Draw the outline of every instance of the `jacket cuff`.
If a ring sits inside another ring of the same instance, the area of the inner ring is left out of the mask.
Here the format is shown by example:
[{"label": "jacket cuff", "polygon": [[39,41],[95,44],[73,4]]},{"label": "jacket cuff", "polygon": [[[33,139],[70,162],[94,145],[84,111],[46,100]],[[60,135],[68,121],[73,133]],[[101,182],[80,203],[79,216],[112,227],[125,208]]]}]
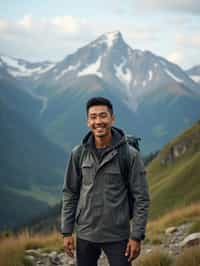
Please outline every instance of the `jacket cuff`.
[{"label": "jacket cuff", "polygon": [[63,237],[73,236],[72,235],[71,233],[62,233]]},{"label": "jacket cuff", "polygon": [[142,234],[132,233],[130,238],[133,240],[141,241],[145,239],[145,235],[144,234],[140,235]]}]

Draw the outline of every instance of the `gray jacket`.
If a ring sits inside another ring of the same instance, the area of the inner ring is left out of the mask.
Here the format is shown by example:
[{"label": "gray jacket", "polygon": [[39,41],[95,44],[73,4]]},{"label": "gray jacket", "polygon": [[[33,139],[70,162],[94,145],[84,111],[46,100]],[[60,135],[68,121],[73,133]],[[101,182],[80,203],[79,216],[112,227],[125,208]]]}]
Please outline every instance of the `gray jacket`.
[{"label": "gray jacket", "polygon": [[107,242],[118,241],[130,238],[139,240],[144,239],[147,220],[147,216],[149,203],[149,197],[147,184],[145,174],[144,166],[139,154],[132,146],[130,149],[133,160],[129,178],[129,187],[132,193],[134,200],[133,215],[133,219],[129,222],[129,207],[127,193],[127,187],[121,175],[118,154],[119,146],[125,144],[125,138],[124,134],[120,129],[112,128],[112,145],[105,150],[101,158],[98,158],[93,139],[92,133],[89,133],[84,139],[82,144],[85,148],[84,157],[82,161],[80,169],[76,159],[77,155],[78,147],[75,147],[72,151],[70,160],[66,169],[64,178],[63,197],[61,224],[61,230],[64,235],[71,235],[75,228],[77,237],[94,242]]}]

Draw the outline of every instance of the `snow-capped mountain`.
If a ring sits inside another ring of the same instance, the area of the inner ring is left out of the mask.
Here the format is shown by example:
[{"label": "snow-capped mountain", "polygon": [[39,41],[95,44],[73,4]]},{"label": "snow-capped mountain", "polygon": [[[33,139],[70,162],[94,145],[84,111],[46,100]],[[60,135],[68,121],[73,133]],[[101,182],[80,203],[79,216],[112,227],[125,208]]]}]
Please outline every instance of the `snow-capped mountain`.
[{"label": "snow-capped mountain", "polygon": [[187,70],[186,72],[190,77],[192,79],[196,82],[200,84],[200,65],[196,65],[198,66],[195,66]]},{"label": "snow-capped mountain", "polygon": [[0,56],[0,67],[6,69],[7,72],[12,76],[17,79],[34,76],[35,79],[37,76],[42,74],[51,69],[54,65],[54,64],[48,61],[32,63],[26,60],[15,58],[8,56],[2,56],[4,55]]},{"label": "snow-capped mountain", "polygon": [[118,120],[121,126],[130,133],[134,130],[136,134],[143,137],[146,151],[151,151],[162,146],[199,118],[200,114],[200,95],[199,84],[190,78],[188,74],[177,65],[170,62],[165,59],[150,52],[131,48],[124,40],[120,32],[112,32],[104,34],[90,43],[79,49],[74,53],[67,56],[59,62],[53,64],[48,62],[38,63],[29,63],[19,59],[0,58],[0,78],[3,71],[18,82],[26,90],[33,96],[39,100],[42,106],[38,112],[40,126],[52,141],[64,147],[69,147],[77,142],[85,131],[83,124],[83,117],[85,102],[89,97],[100,95],[110,98],[118,111]]},{"label": "snow-capped mountain", "polygon": [[[116,92],[123,95],[123,99],[134,111],[146,96],[155,95],[157,90],[161,91],[161,89],[166,96],[166,92],[171,95],[184,95],[194,93],[200,93],[196,83],[178,66],[168,61],[167,60],[148,51],[135,50],[126,44],[120,32],[112,32],[103,35],[94,41],[76,51],[74,54],[69,55],[63,60],[54,65],[51,69],[45,72],[40,78],[40,84],[46,84],[51,83],[51,86],[55,86],[55,93],[60,93],[75,84],[82,83],[83,78],[95,78],[101,80],[109,86],[116,88]],[[91,90],[96,89],[91,87]]]}]

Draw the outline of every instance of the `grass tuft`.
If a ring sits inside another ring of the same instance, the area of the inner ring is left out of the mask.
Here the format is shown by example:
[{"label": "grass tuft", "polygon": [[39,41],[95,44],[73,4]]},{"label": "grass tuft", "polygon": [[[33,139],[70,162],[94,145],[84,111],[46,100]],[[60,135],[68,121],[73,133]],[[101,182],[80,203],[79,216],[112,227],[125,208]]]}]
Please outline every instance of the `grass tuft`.
[{"label": "grass tuft", "polygon": [[165,229],[168,227],[173,226],[177,226],[185,223],[189,223],[195,219],[199,219],[200,215],[200,202],[189,205],[189,206],[177,209],[167,214],[166,214],[160,218],[153,221],[150,221],[147,227],[147,238],[150,239],[154,239],[155,235],[163,234]]},{"label": "grass tuft", "polygon": [[176,258],[176,261],[175,266],[199,266],[200,264],[200,246],[197,246],[193,247],[185,249],[183,253]]},{"label": "grass tuft", "polygon": [[171,256],[170,255],[159,250],[156,250],[138,259],[137,260],[134,264],[134,266],[172,266],[173,264],[173,260]]},{"label": "grass tuft", "polygon": [[17,236],[10,236],[6,238],[1,239],[0,242],[0,255],[1,265],[6,266],[29,266],[30,262],[24,258],[25,256],[25,250],[28,249],[35,249],[39,248],[43,250],[44,248],[44,251],[48,249],[49,251],[54,250],[59,251],[63,250],[63,244],[61,235],[57,232],[55,231],[50,234],[46,235],[37,234],[33,235],[31,235],[28,231],[24,231],[24,232]]},{"label": "grass tuft", "polygon": [[200,220],[196,220],[198,221],[194,221],[189,229],[188,234],[190,234],[200,232]]}]

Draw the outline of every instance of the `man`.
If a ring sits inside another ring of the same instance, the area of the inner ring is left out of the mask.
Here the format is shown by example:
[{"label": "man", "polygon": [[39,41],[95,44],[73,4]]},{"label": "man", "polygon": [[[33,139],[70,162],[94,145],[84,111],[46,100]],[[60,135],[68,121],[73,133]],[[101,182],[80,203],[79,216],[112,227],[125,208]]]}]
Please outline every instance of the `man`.
[{"label": "man", "polygon": [[134,259],[140,254],[141,242],[144,238],[147,219],[147,212],[149,204],[149,198],[144,167],[138,152],[131,145],[129,148],[132,160],[128,180],[129,190],[134,200],[132,212],[133,218],[130,223],[130,214],[127,185],[120,167],[120,150],[122,146],[126,144],[126,139],[122,130],[112,127],[115,121],[112,104],[108,99],[100,97],[89,99],[86,106],[87,112],[87,124],[91,131],[84,137],[82,145],[73,148],[64,179],[62,217],[62,231],[64,238],[64,249],[69,256],[73,257],[74,253],[74,238],[72,234],[75,227],[77,241],[76,242],[77,266],[97,266],[97,262],[102,249],[106,255],[111,266],[129,266]]}]

